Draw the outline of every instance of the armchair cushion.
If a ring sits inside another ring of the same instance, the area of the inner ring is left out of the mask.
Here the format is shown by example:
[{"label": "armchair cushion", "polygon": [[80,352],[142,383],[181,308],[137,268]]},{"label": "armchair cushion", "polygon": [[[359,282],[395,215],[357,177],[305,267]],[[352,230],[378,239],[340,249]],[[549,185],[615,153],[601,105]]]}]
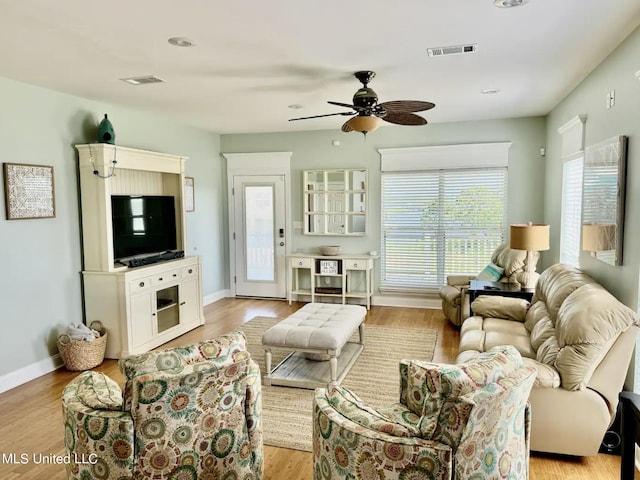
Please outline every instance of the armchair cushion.
[{"label": "armchair cushion", "polygon": [[78,383],[76,391],[76,397],[85,406],[98,410],[111,410],[118,411],[122,410],[123,402],[122,392],[118,384],[106,375],[102,373],[91,371],[85,371],[78,376]]},{"label": "armchair cushion", "polygon": [[471,307],[474,314],[484,317],[497,318],[502,318],[515,321],[524,322],[530,303],[524,299],[509,297],[481,295],[472,302]]},{"label": "armchair cushion", "polygon": [[497,282],[502,276],[505,269],[501,267],[490,262],[477,276],[475,280]]},{"label": "armchair cushion", "polygon": [[370,407],[354,393],[345,388],[337,386],[333,386],[328,389],[327,396],[328,402],[334,409],[345,417],[365,428],[379,432],[389,434],[395,437],[412,437],[419,436],[420,432],[416,426],[410,423],[400,422],[401,418],[395,418],[386,415]]}]

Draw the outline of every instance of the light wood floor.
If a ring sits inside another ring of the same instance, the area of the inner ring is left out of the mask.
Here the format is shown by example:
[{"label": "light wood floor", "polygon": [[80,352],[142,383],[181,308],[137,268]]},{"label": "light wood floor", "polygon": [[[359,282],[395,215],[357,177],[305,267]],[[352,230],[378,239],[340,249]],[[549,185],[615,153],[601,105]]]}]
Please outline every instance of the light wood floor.
[{"label": "light wood floor", "polygon": [[[60,455],[64,454],[62,419],[60,398],[62,389],[77,373],[60,369],[0,395],[0,454],[41,454],[45,456],[52,454]],[[188,344],[227,332],[256,316],[266,316],[284,318],[302,306],[295,303],[291,306],[281,301],[242,299],[225,299],[205,307],[206,324],[163,346],[167,347]],[[372,307],[367,316],[366,323],[391,326],[432,329],[438,331],[438,340],[434,357],[434,361],[451,362],[455,359],[459,338],[458,332],[444,318],[441,310],[387,307]],[[551,480],[560,479],[583,480],[611,480],[619,478],[620,457],[600,454],[596,457],[580,458],[541,455],[533,453],[530,462],[532,480]],[[312,478],[312,457],[310,453],[265,446],[265,480],[308,480]],[[5,461],[0,464],[0,480],[18,479],[57,480],[66,478],[64,466],[58,465],[10,464]],[[120,383],[124,380],[114,360],[106,360],[97,370],[103,371]]]}]

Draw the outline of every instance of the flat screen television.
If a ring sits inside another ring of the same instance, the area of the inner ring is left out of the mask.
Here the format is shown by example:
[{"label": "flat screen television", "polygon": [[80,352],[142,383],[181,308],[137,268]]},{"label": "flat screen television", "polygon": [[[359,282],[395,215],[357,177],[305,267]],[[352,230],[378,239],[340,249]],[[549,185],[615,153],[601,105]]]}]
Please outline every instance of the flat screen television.
[{"label": "flat screen television", "polygon": [[177,245],[175,206],[174,196],[149,196],[145,195],[137,196],[115,195],[111,197],[114,256],[115,261],[139,255],[163,252],[176,249]]}]

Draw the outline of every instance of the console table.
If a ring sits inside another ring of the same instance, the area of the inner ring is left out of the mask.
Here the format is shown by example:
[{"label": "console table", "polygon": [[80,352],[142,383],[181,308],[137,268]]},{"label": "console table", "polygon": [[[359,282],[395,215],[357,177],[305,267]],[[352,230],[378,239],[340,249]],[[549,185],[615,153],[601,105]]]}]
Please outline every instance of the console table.
[{"label": "console table", "polygon": [[489,295],[522,298],[531,301],[535,289],[525,289],[521,288],[520,284],[471,280],[468,290],[469,298],[469,315],[472,317],[471,304],[479,295]]},{"label": "console table", "polygon": [[347,254],[335,256],[329,256],[299,253],[287,256],[288,272],[288,303],[292,303],[293,297],[303,295],[310,296],[312,303],[318,301],[316,297],[332,297],[341,299],[342,304],[346,304],[348,298],[356,298],[363,299],[368,310],[370,308],[373,291],[373,279],[372,272],[376,256]]}]

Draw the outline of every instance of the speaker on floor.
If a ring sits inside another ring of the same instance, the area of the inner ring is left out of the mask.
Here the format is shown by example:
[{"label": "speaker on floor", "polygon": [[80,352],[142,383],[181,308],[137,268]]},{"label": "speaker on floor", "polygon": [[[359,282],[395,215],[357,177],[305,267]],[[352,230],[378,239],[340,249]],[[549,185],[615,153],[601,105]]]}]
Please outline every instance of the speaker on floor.
[{"label": "speaker on floor", "polygon": [[621,406],[619,403],[618,406],[615,419],[613,423],[606,432],[603,438],[599,451],[601,453],[616,455],[621,455],[621,423],[620,419],[621,413]]}]

